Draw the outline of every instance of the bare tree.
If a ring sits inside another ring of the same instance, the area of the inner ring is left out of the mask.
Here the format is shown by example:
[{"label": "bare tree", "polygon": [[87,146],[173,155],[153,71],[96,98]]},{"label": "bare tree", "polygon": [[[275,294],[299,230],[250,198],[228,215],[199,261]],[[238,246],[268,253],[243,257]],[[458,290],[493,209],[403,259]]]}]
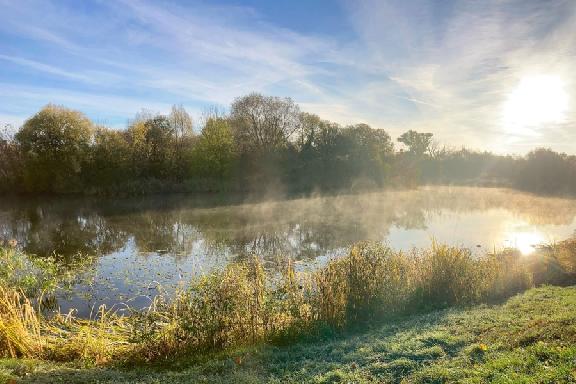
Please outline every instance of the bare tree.
[{"label": "bare tree", "polygon": [[227,119],[226,109],[217,105],[211,105],[204,108],[201,114],[199,121],[200,129],[203,129],[210,120],[214,120]]},{"label": "bare tree", "polygon": [[3,127],[0,131],[0,140],[5,140],[3,141],[9,142],[13,140],[14,139],[15,129],[13,125],[9,123],[5,123]]},{"label": "bare tree", "polygon": [[449,150],[445,147],[447,146],[441,146],[438,140],[432,139],[428,147],[427,152],[430,157],[434,159],[443,157]]},{"label": "bare tree", "polygon": [[182,105],[174,105],[168,118],[174,137],[174,159],[177,175],[178,178],[182,178],[185,171],[183,164],[184,153],[187,140],[193,136],[193,121],[191,117]]},{"label": "bare tree", "polygon": [[177,140],[193,135],[193,123],[192,119],[188,113],[182,105],[173,105],[169,117],[170,123],[174,131]]},{"label": "bare tree", "polygon": [[127,124],[128,127],[135,125],[139,123],[144,123],[149,120],[153,119],[154,117],[158,115],[158,113],[156,113],[150,110],[146,109],[141,109],[140,111],[136,113],[135,117],[132,119],[128,119]]}]

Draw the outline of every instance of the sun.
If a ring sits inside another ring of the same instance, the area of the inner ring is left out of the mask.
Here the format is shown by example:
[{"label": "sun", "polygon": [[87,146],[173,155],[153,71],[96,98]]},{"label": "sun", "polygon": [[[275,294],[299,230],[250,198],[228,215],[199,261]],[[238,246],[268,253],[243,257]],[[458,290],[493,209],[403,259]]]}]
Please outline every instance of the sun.
[{"label": "sun", "polygon": [[569,96],[565,89],[565,84],[562,78],[557,75],[545,74],[547,75],[536,75],[526,76],[522,78],[515,89],[509,94],[507,99],[503,105],[502,114],[503,126],[509,133],[518,134],[534,134],[539,128],[548,123],[562,123],[566,119],[569,103]]}]

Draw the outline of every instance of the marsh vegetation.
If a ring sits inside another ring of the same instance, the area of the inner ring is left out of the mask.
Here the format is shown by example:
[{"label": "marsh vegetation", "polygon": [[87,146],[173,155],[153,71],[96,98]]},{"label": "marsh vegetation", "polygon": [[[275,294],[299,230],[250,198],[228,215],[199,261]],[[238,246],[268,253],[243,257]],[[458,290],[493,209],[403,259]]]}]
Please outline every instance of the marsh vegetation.
[{"label": "marsh vegetation", "polygon": [[501,305],[477,306],[467,309],[456,308],[418,315],[372,327],[361,332],[350,333],[288,345],[262,345],[240,348],[201,359],[187,358],[177,359],[166,365],[138,366],[137,370],[118,367],[88,367],[75,364],[27,359],[0,359],[0,379],[12,380],[17,379],[21,382],[43,384],[56,382],[85,384],[146,383],[235,383],[244,384],[267,383],[315,383],[353,382],[364,384],[408,382],[418,384],[434,382],[456,383],[479,382],[530,382],[569,383],[574,381],[574,359],[576,355],[575,323],[573,309],[576,304],[576,289],[549,286],[532,290],[512,298]]},{"label": "marsh vegetation", "polygon": [[[310,272],[299,272],[287,261],[281,274],[269,274],[257,257],[228,265],[223,269],[196,279],[171,297],[157,296],[150,308],[120,314],[112,308],[100,307],[91,319],[79,319],[72,313],[44,313],[37,300],[39,291],[31,290],[28,297],[20,287],[21,282],[3,280],[0,289],[0,351],[10,360],[0,360],[0,380],[11,382],[16,378],[25,382],[187,382],[191,381],[252,383],[261,382],[336,382],[349,379],[360,383],[409,381],[414,383],[538,379],[554,382],[570,382],[574,377],[574,306],[576,294],[573,288],[541,288],[515,298],[500,308],[499,303],[511,296],[541,285],[573,285],[576,281],[576,241],[571,240],[540,247],[528,258],[515,249],[475,258],[468,249],[435,244],[427,249],[399,252],[377,243],[363,243],[353,246],[348,254]],[[13,248],[3,248],[0,252],[3,268],[28,257]],[[496,306],[469,307],[483,302]],[[17,262],[16,268],[31,267]]]},{"label": "marsh vegetation", "polygon": [[[63,361],[83,361],[90,364],[171,360],[183,354],[199,354],[264,342],[282,344],[298,341],[303,337],[314,338],[409,315],[455,306],[459,307],[502,299],[541,284],[573,285],[576,275],[576,243],[572,240],[541,248],[529,259],[514,250],[474,257],[468,249],[433,244],[431,248],[406,253],[394,251],[380,244],[366,243],[353,246],[348,255],[334,260],[311,272],[297,272],[289,261],[280,274],[267,274],[258,258],[230,264],[223,269],[198,278],[171,297],[157,296],[149,308],[119,315],[113,308],[100,307],[91,319],[78,319],[72,312],[44,314],[37,296],[28,297],[17,282],[2,282],[0,293],[0,344],[5,357],[24,357]],[[2,249],[2,260],[16,260],[26,256],[13,249]]]}]

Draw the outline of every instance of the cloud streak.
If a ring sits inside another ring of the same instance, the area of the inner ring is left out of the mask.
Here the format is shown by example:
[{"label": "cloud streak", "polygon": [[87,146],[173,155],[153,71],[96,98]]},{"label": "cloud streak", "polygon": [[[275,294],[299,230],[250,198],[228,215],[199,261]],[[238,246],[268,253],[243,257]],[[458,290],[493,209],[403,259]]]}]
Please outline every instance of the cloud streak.
[{"label": "cloud streak", "polygon": [[[576,6],[572,0],[513,0],[381,1],[375,0],[343,1],[341,5],[348,15],[338,33],[311,33],[299,29],[297,20],[283,20],[282,26],[259,9],[216,3],[153,2],[149,0],[89,1],[83,4],[33,0],[12,1],[0,0],[3,11],[0,15],[0,116],[25,118],[47,102],[58,102],[84,110],[93,118],[119,126],[142,107],[166,113],[170,104],[181,103],[193,111],[199,111],[209,104],[227,105],[236,97],[252,91],[292,97],[306,110],[343,123],[365,122],[390,131],[395,137],[408,128],[433,132],[442,142],[504,152],[524,152],[536,146],[550,146],[558,150],[576,152],[569,143],[576,142],[576,79],[572,69],[576,66]],[[511,133],[502,126],[502,106],[522,78],[532,74],[551,74],[562,78],[571,97],[567,118],[561,123],[544,126],[534,135]]]},{"label": "cloud streak", "polygon": [[447,142],[456,142],[501,151],[516,150],[522,152],[539,145],[553,145],[558,149],[574,152],[576,148],[565,145],[560,147],[553,137],[560,131],[564,135],[576,139],[573,128],[575,105],[571,107],[570,125],[544,127],[538,138],[510,135],[501,125],[501,110],[506,98],[524,76],[550,72],[561,76],[570,90],[574,91],[574,75],[567,70],[575,65],[576,8],[572,1],[502,1],[498,0],[446,2],[441,17],[430,6],[431,2],[417,1],[407,2],[393,1],[381,2],[368,0],[352,10],[355,24],[366,51],[371,53],[368,60],[386,71],[397,84],[414,100],[424,101],[419,113],[407,116],[404,127],[431,131]]}]

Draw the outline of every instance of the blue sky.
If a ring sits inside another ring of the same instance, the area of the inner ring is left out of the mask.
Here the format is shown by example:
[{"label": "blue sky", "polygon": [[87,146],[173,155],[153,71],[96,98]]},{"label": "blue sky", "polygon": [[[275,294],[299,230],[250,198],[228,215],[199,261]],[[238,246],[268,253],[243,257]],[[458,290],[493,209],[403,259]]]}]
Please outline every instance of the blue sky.
[{"label": "blue sky", "polygon": [[18,125],[49,102],[81,110],[98,123],[120,128],[141,109],[164,113],[174,104],[182,104],[196,117],[209,105],[227,106],[234,98],[255,91],[271,95],[292,97],[302,109],[343,124],[365,122],[397,136],[407,129],[433,132],[440,144],[521,153],[539,145],[576,154],[576,70],[576,2],[572,0],[414,0],[302,1],[226,0],[221,1],[85,0],[0,0],[0,123]]}]

